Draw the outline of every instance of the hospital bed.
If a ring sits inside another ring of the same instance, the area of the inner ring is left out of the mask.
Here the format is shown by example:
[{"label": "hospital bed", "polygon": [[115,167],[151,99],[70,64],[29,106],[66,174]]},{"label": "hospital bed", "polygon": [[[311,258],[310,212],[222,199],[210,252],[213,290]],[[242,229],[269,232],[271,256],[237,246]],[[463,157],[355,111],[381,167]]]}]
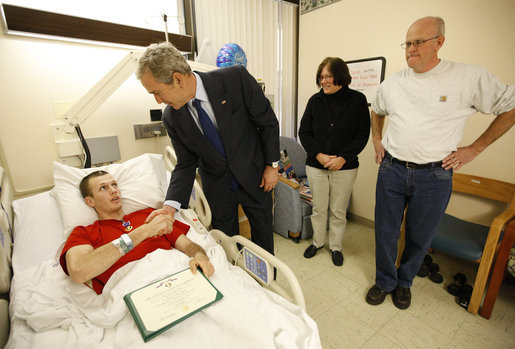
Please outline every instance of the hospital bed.
[{"label": "hospital bed", "polygon": [[[197,181],[189,209],[176,214],[176,219],[191,224],[188,237],[206,250],[216,270],[210,281],[223,295],[222,299],[169,329],[148,342],[144,342],[122,298],[125,294],[187,268],[189,258],[177,250],[158,250],[135,262],[129,263],[114,273],[100,296],[83,284],[75,284],[63,273],[57,259],[68,234],[74,226],[93,223],[97,216],[83,202],[77,187],[80,180],[88,170],[72,168],[56,162],[54,166],[54,186],[52,190],[12,201],[12,190],[5,172],[1,171],[3,209],[0,223],[5,237],[9,226],[13,227],[12,269],[14,275],[10,283],[10,333],[6,348],[138,348],[142,347],[209,348],[321,348],[317,324],[306,314],[304,299],[298,281],[286,264],[243,237],[230,237],[217,230],[207,231],[210,222],[210,209]],[[116,177],[122,191],[122,205],[126,213],[145,207],[160,207],[167,189],[170,169],[174,166],[173,149],[167,149],[164,156],[153,154],[145,154],[120,164],[114,164],[102,167]],[[283,287],[273,280],[268,285],[246,270],[242,247],[248,249],[277,269],[277,275],[288,284]],[[8,247],[2,250],[4,263],[10,263]]]}]

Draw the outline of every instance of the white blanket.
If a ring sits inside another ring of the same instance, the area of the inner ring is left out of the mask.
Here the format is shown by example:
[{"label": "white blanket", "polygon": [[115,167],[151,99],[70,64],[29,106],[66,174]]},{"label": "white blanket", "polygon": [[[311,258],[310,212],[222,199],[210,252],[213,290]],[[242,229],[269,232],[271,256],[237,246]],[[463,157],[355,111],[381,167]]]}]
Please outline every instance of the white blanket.
[{"label": "white blanket", "polygon": [[205,248],[215,268],[215,274],[209,279],[224,296],[221,300],[173,327],[145,344],[123,300],[125,294],[188,267],[188,257],[177,250],[158,250],[137,261],[128,264],[113,274],[100,296],[86,286],[73,283],[63,272],[57,260],[50,260],[14,276],[11,296],[12,332],[6,348],[166,348],[321,348],[318,330],[315,322],[299,307],[263,288],[243,270],[228,263],[223,249],[209,236],[195,234],[190,238]]}]

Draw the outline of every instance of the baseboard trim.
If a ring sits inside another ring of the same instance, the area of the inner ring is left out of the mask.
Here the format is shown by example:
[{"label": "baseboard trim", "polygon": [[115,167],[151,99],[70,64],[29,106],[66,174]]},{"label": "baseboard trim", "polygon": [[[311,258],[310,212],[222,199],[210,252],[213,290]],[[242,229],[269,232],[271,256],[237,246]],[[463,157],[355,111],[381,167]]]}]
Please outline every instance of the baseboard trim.
[{"label": "baseboard trim", "polygon": [[360,224],[373,228],[375,227],[375,225],[374,221],[364,217],[348,212],[348,219]]}]

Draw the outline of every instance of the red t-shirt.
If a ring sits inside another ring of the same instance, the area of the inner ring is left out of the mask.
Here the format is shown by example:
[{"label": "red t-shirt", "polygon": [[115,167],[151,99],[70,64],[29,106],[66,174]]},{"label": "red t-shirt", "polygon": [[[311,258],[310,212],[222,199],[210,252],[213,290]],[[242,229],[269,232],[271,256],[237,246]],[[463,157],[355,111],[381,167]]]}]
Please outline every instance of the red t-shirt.
[{"label": "red t-shirt", "polygon": [[[173,231],[169,234],[147,238],[122,257],[103,273],[91,280],[93,288],[97,294],[101,294],[104,286],[115,271],[126,264],[133,261],[138,260],[157,249],[172,249],[179,236],[188,232],[189,226],[179,221],[175,220],[173,224]],[[90,226],[79,226],[74,229],[68,238],[63,248],[60,258],[60,263],[64,272],[68,275],[65,255],[70,248],[79,245],[90,245],[95,249],[111,242],[127,232],[121,221],[112,219],[106,220],[98,220]],[[129,222],[134,229],[144,224],[145,220],[154,209],[148,208],[134,212],[123,217],[124,222]]]}]

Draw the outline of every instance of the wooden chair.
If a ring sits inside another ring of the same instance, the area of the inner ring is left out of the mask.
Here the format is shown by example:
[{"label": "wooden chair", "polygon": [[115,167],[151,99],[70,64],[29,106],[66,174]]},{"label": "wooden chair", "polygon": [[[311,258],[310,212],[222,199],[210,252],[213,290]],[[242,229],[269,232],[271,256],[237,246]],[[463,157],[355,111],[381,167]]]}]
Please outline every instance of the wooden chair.
[{"label": "wooden chair", "polygon": [[[468,310],[468,311],[477,315],[495,254],[499,243],[502,230],[509,221],[515,217],[515,184],[473,175],[454,173],[453,178],[453,192],[458,192],[470,195],[493,200],[508,204],[508,208],[499,215],[495,217],[489,227],[465,221],[447,214],[446,213],[433,240],[431,247],[439,251],[465,259],[476,261],[479,265]],[[404,245],[405,232],[403,222],[396,265],[399,265]]]},{"label": "wooden chair", "polygon": [[490,319],[495,303],[503,278],[504,274],[510,254],[512,248],[515,240],[515,220],[513,218],[507,226],[500,246],[488,285],[486,294],[480,313],[483,318]]}]

